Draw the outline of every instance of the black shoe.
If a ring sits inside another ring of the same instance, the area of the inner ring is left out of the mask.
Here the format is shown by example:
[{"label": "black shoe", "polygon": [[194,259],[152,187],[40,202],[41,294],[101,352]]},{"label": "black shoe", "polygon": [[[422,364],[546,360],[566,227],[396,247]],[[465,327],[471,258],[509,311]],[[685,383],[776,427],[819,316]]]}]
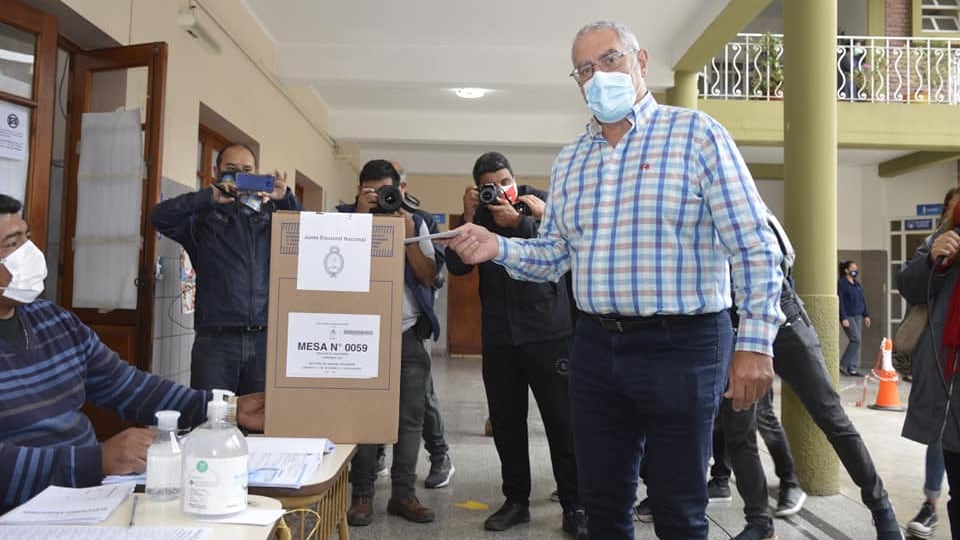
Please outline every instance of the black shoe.
[{"label": "black shoe", "polygon": [[587,520],[586,511],[581,508],[573,510],[564,510],[562,521],[562,530],[567,533],[571,534],[577,540],[588,540]]},{"label": "black shoe", "polygon": [[903,536],[898,524],[893,506],[888,503],[887,506],[878,509],[872,510],[873,520],[877,534],[877,540],[902,540]]},{"label": "black shoe", "polygon": [[928,501],[923,503],[920,512],[907,524],[907,532],[912,535],[919,538],[928,538],[932,537],[939,523],[935,505]]},{"label": "black shoe", "polygon": [[798,486],[782,486],[779,494],[777,507],[774,514],[777,517],[786,517],[797,513],[802,509],[803,505],[807,498],[807,494]]},{"label": "black shoe", "polygon": [[634,509],[634,515],[636,520],[642,523],[653,523],[654,519],[649,503],[649,499],[645,497]]},{"label": "black shoe", "polygon": [[499,510],[486,519],[484,526],[485,530],[498,531],[504,531],[516,525],[530,522],[530,515],[528,505],[523,503],[507,500]]},{"label": "black shoe", "polygon": [[441,459],[434,461],[431,456],[431,465],[429,473],[424,482],[426,488],[431,489],[441,488],[449,485],[451,479],[456,469],[448,455],[444,454]]},{"label": "black shoe", "polygon": [[763,526],[749,522],[744,529],[738,535],[734,536],[732,540],[776,540],[775,532],[772,526]]},{"label": "black shoe", "polygon": [[728,502],[732,500],[732,495],[728,480],[721,480],[713,477],[707,484],[709,502]]}]

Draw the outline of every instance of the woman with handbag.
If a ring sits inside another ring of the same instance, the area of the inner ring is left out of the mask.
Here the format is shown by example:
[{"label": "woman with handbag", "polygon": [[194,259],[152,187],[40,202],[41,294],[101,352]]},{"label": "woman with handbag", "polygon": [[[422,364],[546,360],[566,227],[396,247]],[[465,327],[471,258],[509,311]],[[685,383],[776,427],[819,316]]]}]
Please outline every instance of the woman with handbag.
[{"label": "woman with handbag", "polygon": [[[937,232],[927,238],[897,276],[897,286],[902,297],[911,305],[927,305],[928,321],[912,351],[912,386],[902,435],[906,438],[928,445],[924,491],[927,498],[920,512],[908,525],[908,531],[919,537],[929,537],[937,526],[936,505],[945,468],[950,487],[960,484],[960,385],[954,384],[960,371],[960,289],[957,285],[960,280],[960,237],[955,228],[960,222],[956,209],[960,196],[960,188],[952,188],[946,193],[940,227]],[[960,539],[960,499],[953,499],[952,493],[947,508],[954,539]],[[942,454],[937,451],[942,446]]]}]

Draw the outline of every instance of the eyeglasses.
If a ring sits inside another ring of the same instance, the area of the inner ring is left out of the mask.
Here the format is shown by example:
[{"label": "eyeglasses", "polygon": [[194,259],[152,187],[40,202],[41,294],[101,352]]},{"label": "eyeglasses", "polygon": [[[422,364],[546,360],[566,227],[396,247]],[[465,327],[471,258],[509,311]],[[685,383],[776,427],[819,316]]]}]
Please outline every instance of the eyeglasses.
[{"label": "eyeglasses", "polygon": [[629,49],[623,51],[611,50],[601,56],[598,63],[591,62],[583,64],[573,69],[569,75],[582,84],[590,80],[597,69],[604,71],[613,71],[620,68],[623,64],[624,60],[628,55],[637,51],[633,49]]}]

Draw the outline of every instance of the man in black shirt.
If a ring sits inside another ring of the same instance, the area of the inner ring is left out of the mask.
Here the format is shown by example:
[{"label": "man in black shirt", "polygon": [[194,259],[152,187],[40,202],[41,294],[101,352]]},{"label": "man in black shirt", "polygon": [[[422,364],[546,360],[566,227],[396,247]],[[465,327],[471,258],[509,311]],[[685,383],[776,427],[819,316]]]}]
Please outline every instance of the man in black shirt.
[{"label": "man in black shirt", "polygon": [[[532,389],[542,417],[549,445],[553,470],[563,511],[562,529],[579,538],[586,538],[585,514],[580,506],[568,395],[569,341],[572,331],[571,302],[565,277],[556,283],[535,283],[511,279],[504,268],[491,262],[479,264],[482,314],[482,372],[496,447],[501,461],[505,504],[485,521],[487,530],[504,530],[530,519],[528,507],[531,485],[527,432],[528,388]],[[528,186],[517,186],[508,159],[495,151],[479,156],[473,170],[475,185],[467,188],[464,197],[464,222],[473,222],[506,237],[530,238],[537,235],[537,220],[542,214],[546,195]],[[453,275],[466,275],[474,266],[464,264],[455,252],[447,251],[447,266]],[[488,184],[495,185],[499,196],[488,204],[480,205],[479,189]],[[527,211],[518,211],[516,203],[523,203]]]}]

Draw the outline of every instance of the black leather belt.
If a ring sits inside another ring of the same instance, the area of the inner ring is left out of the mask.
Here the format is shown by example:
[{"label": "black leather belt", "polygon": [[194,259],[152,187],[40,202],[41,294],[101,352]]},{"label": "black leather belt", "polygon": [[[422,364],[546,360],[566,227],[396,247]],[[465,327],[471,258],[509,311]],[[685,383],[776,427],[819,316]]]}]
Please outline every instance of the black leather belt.
[{"label": "black leather belt", "polygon": [[699,318],[707,318],[717,315],[713,313],[690,315],[663,315],[641,316],[621,316],[614,314],[597,315],[589,313],[580,312],[586,317],[597,322],[605,331],[623,333],[634,330],[656,328],[662,327],[666,323],[671,321],[690,320],[695,320]]}]

